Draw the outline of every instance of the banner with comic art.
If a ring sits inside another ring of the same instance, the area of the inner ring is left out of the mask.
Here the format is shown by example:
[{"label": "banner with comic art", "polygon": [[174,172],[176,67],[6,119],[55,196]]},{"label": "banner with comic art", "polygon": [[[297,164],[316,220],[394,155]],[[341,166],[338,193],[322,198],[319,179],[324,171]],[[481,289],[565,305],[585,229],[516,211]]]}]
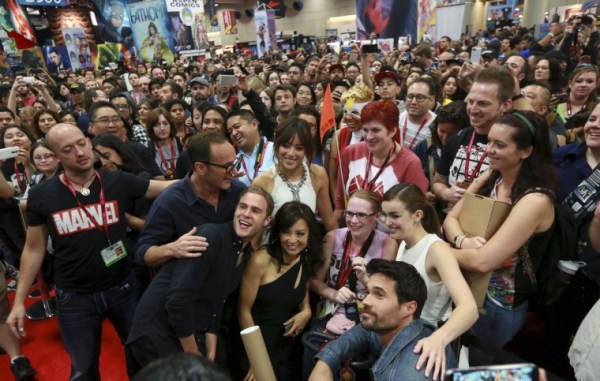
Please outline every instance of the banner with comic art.
[{"label": "banner with comic art", "polygon": [[203,49],[207,49],[209,45],[207,34],[207,29],[204,23],[204,12],[203,1],[199,0],[167,0],[166,5],[169,21],[173,32],[171,36],[172,44],[176,52],[183,56],[190,56],[201,55]]},{"label": "banner with comic art", "polygon": [[117,43],[123,41],[123,35],[128,33],[131,26],[129,11],[129,6],[127,6],[127,0],[91,0],[94,6],[96,11],[95,13],[98,25],[98,32],[103,42],[113,42]]},{"label": "banner with comic art", "polygon": [[227,11],[222,11],[223,22],[225,30],[225,34],[228,35],[238,34],[237,23],[236,12],[234,11],[229,10]]},{"label": "banner with comic art", "polygon": [[275,15],[275,11],[271,10],[256,10],[254,18],[255,20],[255,26],[257,46],[257,54],[260,59],[268,50],[277,46],[276,36]]},{"label": "banner with comic art", "polygon": [[173,39],[169,38],[172,34],[168,22],[168,15],[164,0],[151,0],[140,3],[134,3],[129,5],[129,11],[131,19],[131,26],[134,40],[136,45],[140,60],[147,62],[160,62],[164,59],[170,65],[174,60],[173,50],[174,46],[172,45]]},{"label": "banner with comic art", "polygon": [[396,39],[401,36],[406,36],[411,35],[416,42],[418,21],[418,10],[420,5],[426,3],[428,0],[420,0],[420,2],[413,0],[356,0],[356,7],[357,39],[362,40],[369,39],[372,33],[376,34],[378,38],[392,38]]}]

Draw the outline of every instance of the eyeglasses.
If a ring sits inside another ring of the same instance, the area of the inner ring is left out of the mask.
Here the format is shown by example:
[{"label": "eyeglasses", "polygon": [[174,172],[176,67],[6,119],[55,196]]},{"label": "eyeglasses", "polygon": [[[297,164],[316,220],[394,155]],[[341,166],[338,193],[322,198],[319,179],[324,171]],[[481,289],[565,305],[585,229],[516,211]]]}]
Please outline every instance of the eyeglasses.
[{"label": "eyeglasses", "polygon": [[359,212],[352,212],[347,210],[343,212],[345,213],[344,214],[347,219],[351,219],[355,217],[360,221],[365,220],[369,217],[373,216],[373,215],[377,214],[377,212],[371,213],[370,214]]},{"label": "eyeglasses", "polygon": [[211,166],[215,166],[224,169],[227,173],[231,172],[236,168],[238,167],[241,162],[242,158],[243,157],[239,156],[231,163],[227,164],[220,164],[214,163],[207,161],[202,161],[203,164]]},{"label": "eyeglasses", "polygon": [[105,117],[97,119],[94,121],[92,122],[97,123],[103,125],[107,125],[111,123],[114,124],[120,124],[123,122],[122,121],[121,117],[116,116],[114,117]]},{"label": "eyeglasses", "polygon": [[430,99],[432,97],[419,94],[408,94],[406,97],[406,101],[409,102],[413,100],[416,100],[417,103],[421,103],[425,101],[426,99]]}]

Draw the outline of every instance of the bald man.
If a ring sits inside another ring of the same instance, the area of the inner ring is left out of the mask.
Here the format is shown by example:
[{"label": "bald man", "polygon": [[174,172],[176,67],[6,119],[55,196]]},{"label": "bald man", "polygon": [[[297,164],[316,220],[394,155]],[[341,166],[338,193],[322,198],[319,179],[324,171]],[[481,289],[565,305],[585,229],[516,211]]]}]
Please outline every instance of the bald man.
[{"label": "bald man", "polygon": [[[170,183],[151,181],[122,172],[97,172],[94,168],[95,159],[91,142],[77,127],[69,124],[58,124],[47,133],[46,138],[52,150],[62,163],[64,172],[32,188],[28,199],[27,212],[28,222],[27,237],[21,260],[21,272],[13,309],[7,320],[9,326],[16,336],[25,336],[23,321],[25,313],[24,303],[29,289],[42,264],[49,236],[54,246],[54,274],[56,287],[57,313],[62,338],[71,360],[71,379],[99,379],[98,366],[102,320],[107,316],[122,340],[127,338],[139,294],[133,280],[130,257],[124,243],[126,228],[125,213],[131,209],[134,201],[141,197],[155,197]],[[128,371],[133,373],[135,366],[128,360]]]}]

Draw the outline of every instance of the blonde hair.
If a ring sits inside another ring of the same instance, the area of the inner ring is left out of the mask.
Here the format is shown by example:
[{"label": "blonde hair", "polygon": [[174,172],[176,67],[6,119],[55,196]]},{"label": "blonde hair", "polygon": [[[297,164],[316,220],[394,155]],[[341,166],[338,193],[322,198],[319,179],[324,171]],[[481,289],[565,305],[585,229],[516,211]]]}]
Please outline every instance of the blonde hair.
[{"label": "blonde hair", "polygon": [[363,84],[359,84],[352,87],[341,95],[340,100],[340,104],[344,105],[347,99],[353,97],[355,100],[355,102],[371,102],[374,98],[374,92],[370,88]]}]

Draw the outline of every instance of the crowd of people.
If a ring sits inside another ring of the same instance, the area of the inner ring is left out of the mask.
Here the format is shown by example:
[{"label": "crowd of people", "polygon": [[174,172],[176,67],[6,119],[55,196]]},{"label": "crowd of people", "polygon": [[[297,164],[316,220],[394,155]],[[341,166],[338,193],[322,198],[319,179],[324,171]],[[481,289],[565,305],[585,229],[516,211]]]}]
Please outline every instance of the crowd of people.
[{"label": "crowd of people", "polygon": [[[441,379],[446,369],[457,366],[458,352],[451,347],[467,332],[501,350],[522,330],[529,311],[545,320],[544,353],[528,358],[552,371],[566,360],[572,335],[600,295],[599,212],[571,210],[578,221],[579,259],[586,264],[550,306],[540,307],[535,274],[551,244],[559,204],[581,191],[581,183],[594,184],[585,197],[597,200],[600,154],[600,106],[597,101],[600,57],[600,38],[593,15],[589,24],[576,14],[537,41],[527,28],[509,27],[398,48],[390,53],[365,53],[358,43],[337,54],[323,42],[312,51],[268,51],[262,59],[247,55],[226,55],[201,62],[185,58],[168,67],[140,62],[111,70],[50,74],[39,69],[32,84],[21,76],[0,87],[0,148],[17,147],[17,156],[2,161],[0,223],[1,283],[17,293],[11,310],[4,289],[0,294],[0,345],[9,355],[16,380],[34,376],[33,365],[21,352],[18,338],[25,335],[25,300],[40,269],[55,289],[60,335],[71,360],[71,380],[98,380],[102,320],[110,319],[126,349],[127,373],[132,378],[151,362],[182,352],[197,354],[219,365],[234,380],[255,380],[255,372],[244,351],[239,330],[259,325],[277,380],[334,380],[351,371],[347,359],[371,353],[373,379]],[[510,214],[492,237],[468,236],[460,218],[466,191],[511,204]],[[479,306],[462,271],[491,274],[484,302]],[[302,345],[300,338],[309,331],[338,335],[318,353]],[[469,354],[470,365],[495,364],[492,354],[474,349]],[[571,358],[579,375],[594,365]],[[483,49],[479,63],[468,53],[477,45]],[[321,132],[324,118],[333,118],[334,128]],[[587,357],[585,349],[570,352]]]}]

